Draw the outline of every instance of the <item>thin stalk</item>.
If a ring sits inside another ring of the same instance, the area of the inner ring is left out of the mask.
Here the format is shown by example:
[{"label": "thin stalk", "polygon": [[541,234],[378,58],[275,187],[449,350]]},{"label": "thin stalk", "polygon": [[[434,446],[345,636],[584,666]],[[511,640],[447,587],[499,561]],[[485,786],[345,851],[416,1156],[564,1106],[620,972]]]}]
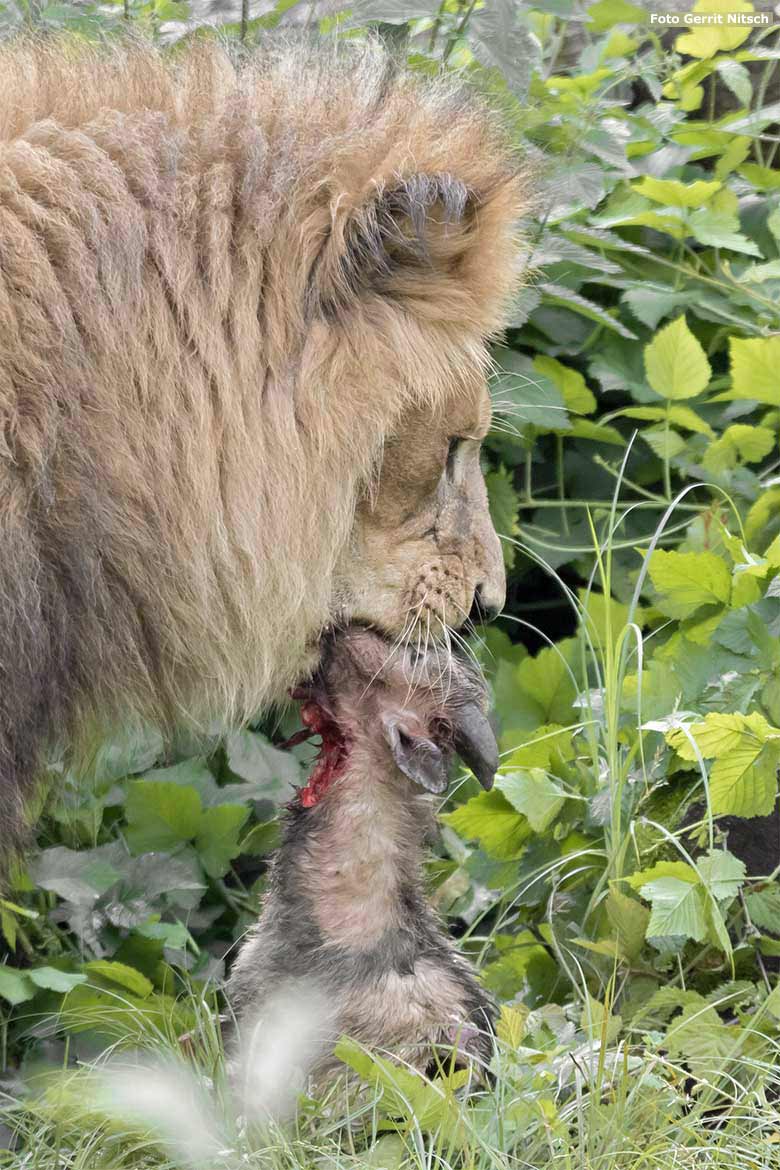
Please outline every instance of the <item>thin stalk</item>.
[{"label": "thin stalk", "polygon": [[556,435],[556,469],[558,493],[558,498],[562,506],[562,524],[564,533],[568,535],[570,531],[568,515],[566,508],[565,490],[563,435]]},{"label": "thin stalk", "polygon": [[664,465],[663,469],[664,481],[664,491],[667,503],[671,502],[671,476],[669,447],[670,425],[670,403],[667,399],[664,426]]},{"label": "thin stalk", "polygon": [[[550,508],[560,510],[562,506],[566,508],[574,507],[588,509],[607,509],[611,507],[610,499],[594,499],[568,498],[563,506],[560,500],[535,499],[527,495],[520,501],[519,506],[521,510]],[[618,505],[618,511],[623,512],[635,509],[654,509],[658,510],[668,507],[668,501],[662,499],[656,500],[652,499],[648,500],[643,499],[629,503]],[[692,504],[684,503],[676,505],[675,511],[685,511],[693,513],[698,513],[709,507],[709,503],[702,502],[701,504]]]}]

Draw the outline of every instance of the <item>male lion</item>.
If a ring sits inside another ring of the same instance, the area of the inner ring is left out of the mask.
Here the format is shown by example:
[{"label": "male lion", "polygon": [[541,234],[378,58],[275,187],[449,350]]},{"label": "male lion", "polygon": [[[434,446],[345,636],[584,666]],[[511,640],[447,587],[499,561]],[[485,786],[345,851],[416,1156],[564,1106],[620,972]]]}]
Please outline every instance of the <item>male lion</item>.
[{"label": "male lion", "polygon": [[493,116],[451,80],[421,80],[399,70],[376,45],[273,49],[235,63],[223,47],[201,42],[167,57],[149,47],[89,48],[20,41],[0,49],[0,849],[5,859],[25,842],[24,802],[46,752],[64,746],[76,753],[96,729],[149,720],[165,731],[241,721],[275,699],[315,664],[320,633],[335,620],[358,620],[396,638],[460,625],[474,605],[489,617],[503,605],[501,550],[488,515],[478,449],[489,424],[486,339],[499,328],[517,265],[512,226],[523,204],[523,181]]}]

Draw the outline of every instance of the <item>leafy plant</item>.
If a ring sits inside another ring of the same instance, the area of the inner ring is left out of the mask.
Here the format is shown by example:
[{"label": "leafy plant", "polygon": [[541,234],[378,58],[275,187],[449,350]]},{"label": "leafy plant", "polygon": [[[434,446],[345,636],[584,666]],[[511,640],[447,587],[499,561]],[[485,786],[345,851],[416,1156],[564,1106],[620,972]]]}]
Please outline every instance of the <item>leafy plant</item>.
[{"label": "leafy plant", "polygon": [[[536,178],[536,199],[522,228],[526,279],[503,344],[494,349],[495,426],[486,444],[485,469],[494,521],[503,538],[510,593],[505,617],[473,642],[493,688],[502,749],[502,772],[490,794],[466,776],[443,811],[440,849],[430,868],[435,899],[502,1004],[495,1085],[464,1100],[452,1069],[430,1083],[344,1041],[339,1053],[364,1094],[302,1103],[296,1129],[251,1134],[232,1116],[218,1123],[223,1163],[290,1166],[557,1165],[639,1168],[675,1164],[778,1166],[775,1109],[780,1011],[775,973],[780,949],[780,859],[761,849],[763,817],[776,816],[780,729],[780,377],[780,104],[775,100],[780,28],[708,24],[664,31],[628,0],[361,0],[338,9],[282,0],[260,13],[246,2],[223,12],[222,35],[258,44],[275,26],[304,21],[325,36],[380,35],[417,71],[458,70],[499,108]],[[276,832],[274,816],[307,765],[306,749],[278,753],[269,723],[225,741],[166,754],[155,734],[103,747],[91,777],[59,776],[41,822],[40,854],[0,904],[4,1055],[9,1070],[54,1057],[70,1068],[8,1107],[8,1120],[20,1136],[19,1166],[187,1164],[152,1132],[83,1108],[84,1081],[109,1046],[130,1045],[171,1056],[184,1032],[200,1038],[195,1073],[219,1104],[224,1099],[217,1014],[224,956],[254,918]],[[0,0],[0,31],[68,29],[81,37],[114,35],[129,24],[165,41],[212,33],[193,3],[64,3]],[[697,0],[699,13],[753,12],[748,0]]]}]

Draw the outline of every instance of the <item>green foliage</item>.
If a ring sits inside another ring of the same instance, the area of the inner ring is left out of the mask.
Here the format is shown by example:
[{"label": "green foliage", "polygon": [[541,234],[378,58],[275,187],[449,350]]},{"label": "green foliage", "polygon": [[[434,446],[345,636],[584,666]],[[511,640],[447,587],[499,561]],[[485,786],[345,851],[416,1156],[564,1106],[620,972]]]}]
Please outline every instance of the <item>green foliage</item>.
[{"label": "green foliage", "polygon": [[[274,1144],[273,1165],[403,1166],[432,1164],[638,1167],[685,1164],[778,1166],[774,1109],[780,1016],[771,964],[780,954],[780,891],[772,865],[751,873],[730,846],[734,817],[755,818],[774,811],[780,750],[780,492],[777,480],[780,391],[780,186],[777,168],[777,27],[700,26],[659,34],[642,7],[623,0],[514,2],[510,0],[361,0],[339,9],[280,0],[260,14],[236,4],[223,14],[222,35],[257,44],[275,26],[304,22],[324,36],[378,33],[419,71],[458,70],[497,107],[538,178],[533,215],[522,226],[526,286],[517,295],[504,344],[494,348],[495,426],[485,445],[486,481],[510,579],[507,615],[476,647],[493,687],[503,755],[495,790],[486,794],[469,778],[444,813],[436,892],[502,1006],[497,1084],[473,1103],[458,1097],[462,1075],[445,1069],[433,1084],[343,1041],[340,1057],[375,1097],[354,1113],[349,1145],[340,1149],[313,1102],[292,1145]],[[0,904],[5,1059],[85,1060],[112,1043],[175,1050],[180,1033],[213,1025],[224,956],[256,916],[279,807],[299,780],[306,749],[283,754],[257,729],[168,756],[155,733],[103,747],[92,782],[67,774],[46,803],[37,857]],[[162,1165],[151,1140],[83,1117],[59,1082],[54,1096],[30,1094],[14,1121],[43,1166],[75,1165]],[[130,26],[167,42],[195,34],[197,3],[144,0],[43,4],[38,0],[0,0],[0,34],[24,27],[100,38]],[[225,1165],[253,1164],[244,1133],[219,1153]],[[750,11],[748,0],[698,0],[699,12]],[[216,1041],[204,1069],[210,1085],[220,1059]],[[375,1130],[356,1139],[357,1119],[371,1116]]]}]

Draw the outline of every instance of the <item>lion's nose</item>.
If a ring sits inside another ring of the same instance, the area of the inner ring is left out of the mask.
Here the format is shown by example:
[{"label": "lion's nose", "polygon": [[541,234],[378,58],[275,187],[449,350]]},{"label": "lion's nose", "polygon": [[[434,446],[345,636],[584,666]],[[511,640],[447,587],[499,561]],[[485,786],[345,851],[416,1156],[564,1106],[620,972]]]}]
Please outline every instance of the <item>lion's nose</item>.
[{"label": "lion's nose", "polygon": [[476,586],[469,618],[474,624],[479,624],[491,622],[497,618],[503,608],[504,598],[503,594],[499,597],[497,592],[485,583],[481,583]]}]

